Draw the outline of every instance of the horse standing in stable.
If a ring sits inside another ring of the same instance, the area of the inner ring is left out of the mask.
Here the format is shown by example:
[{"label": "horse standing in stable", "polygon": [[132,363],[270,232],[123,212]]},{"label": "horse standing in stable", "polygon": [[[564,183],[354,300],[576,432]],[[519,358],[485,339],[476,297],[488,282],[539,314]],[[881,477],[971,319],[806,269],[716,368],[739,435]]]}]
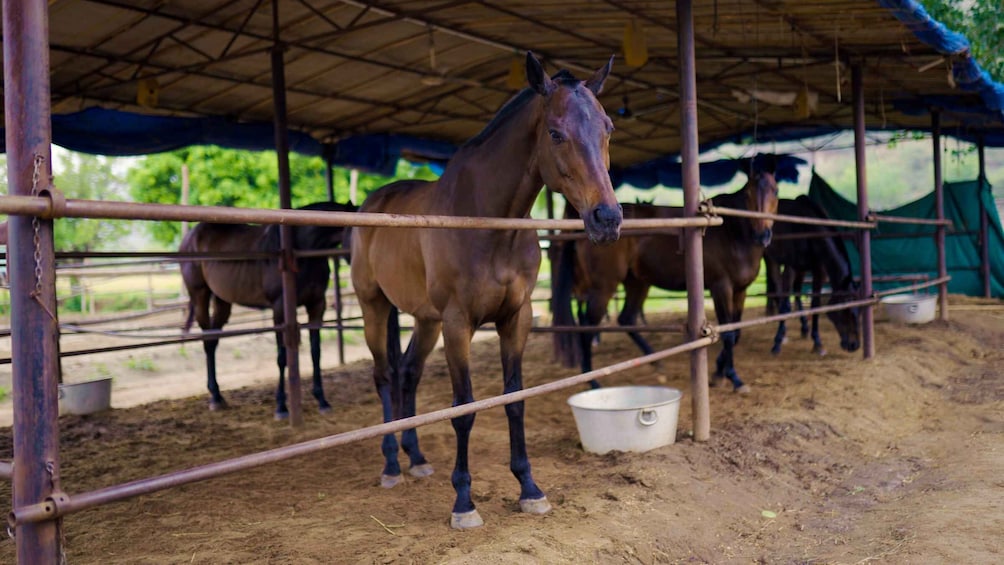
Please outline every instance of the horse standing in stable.
[{"label": "horse standing in stable", "polygon": [[[473,333],[481,324],[494,322],[499,336],[505,393],[522,390],[522,358],[532,319],[530,299],[541,261],[537,233],[523,230],[353,228],[351,277],[363,312],[366,340],[374,361],[374,379],[387,421],[415,414],[415,394],[426,360],[442,331],[455,406],[473,402],[469,357]],[[563,71],[549,78],[536,58],[528,52],[525,67],[530,86],[511,98],[481,132],[464,144],[452,158],[439,181],[400,181],[370,194],[360,211],[407,214],[526,218],[544,183],[583,213],[587,235],[598,244],[617,240],[622,217],[609,177],[609,139],[614,126],[597,99],[614,59],[584,82]],[[532,477],[525,442],[523,401],[505,406],[510,432],[510,469],[520,483],[520,510],[538,514],[550,511],[550,504]],[[483,523],[472,500],[468,447],[475,414],[452,419],[457,441],[456,461],[451,479],[456,492],[451,518],[452,528],[475,528]],[[394,306],[415,317],[415,331],[401,360],[389,359],[386,348],[387,317]],[[381,485],[392,488],[401,478],[397,439],[389,433],[381,443],[385,461]],[[402,447],[411,460],[411,474],[422,476],[432,472],[420,450],[415,429],[402,433]]]},{"label": "horse standing in stable", "polygon": [[[827,305],[836,305],[857,298],[859,288],[853,279],[849,258],[844,243],[833,237],[812,237],[829,228],[823,226],[777,221],[775,225],[776,240],[766,251],[764,258],[767,271],[768,295],[781,294],[777,301],[777,312],[785,313],[791,312],[791,295],[795,294],[796,305],[801,310],[800,294],[806,272],[812,275],[811,308],[819,305],[823,279],[829,279],[832,291]],[[858,308],[827,312],[827,316],[838,331],[841,348],[849,352],[855,352],[860,345]],[[803,194],[794,200],[782,199],[778,205],[778,214],[824,219],[829,218],[821,207]],[[818,330],[818,314],[813,314],[811,332],[814,353],[826,355]],[[779,355],[786,336],[786,321],[780,321],[771,352]],[[810,334],[807,321],[803,315],[801,332],[803,337]],[[805,233],[806,237],[789,238],[780,236]]]},{"label": "horse standing in stable", "polygon": [[[618,325],[635,325],[651,286],[672,290],[686,290],[685,258],[679,234],[656,234],[631,237],[629,234],[613,245],[603,248],[584,242],[568,241],[561,244],[552,306],[556,325],[574,324],[571,305],[573,294],[579,301],[579,325],[596,327],[606,314],[608,304],[620,283],[625,287],[624,305],[618,318]],[[708,228],[703,242],[704,287],[711,291],[718,323],[723,324],[741,321],[747,287],[757,278],[764,251],[772,237],[772,220],[725,216],[722,225]],[[777,209],[777,186],[772,172],[759,171],[751,173],[747,184],[737,192],[715,196],[712,200],[713,206],[772,213]],[[579,358],[583,373],[592,370],[591,348],[595,333],[582,333],[575,337],[556,338],[556,349],[567,364]],[[723,346],[716,363],[715,380],[728,377],[737,392],[744,393],[750,391],[735,372],[733,351],[741,333],[736,330],[721,334]],[[674,207],[623,204],[624,218],[683,218],[683,208]],[[653,349],[640,334],[630,331],[629,336],[646,355]]]},{"label": "horse standing in stable", "polygon": [[[200,260],[181,263],[181,272],[190,300],[184,331],[188,332],[195,320],[203,331],[222,329],[229,319],[233,304],[262,309],[272,308],[274,325],[283,326],[284,319],[279,251],[280,247],[279,225],[260,225],[200,223],[187,234],[178,251],[190,253],[230,253],[267,252],[275,255],[265,258],[234,260]],[[327,257],[302,257],[296,259],[296,305],[306,307],[309,323],[310,349],[313,366],[313,394],[323,414],[332,409],[323,392],[320,367],[320,326],[326,306],[326,292],[331,273]],[[292,230],[295,250],[333,249],[341,244],[345,228],[326,226],[294,226]],[[210,409],[216,410],[227,406],[217,384],[215,354],[220,338],[203,340],[207,369],[207,385],[211,394]],[[276,332],[279,379],[276,394],[276,419],[288,418],[285,385],[286,352],[281,330]],[[304,210],[352,212],[358,208],[354,205],[331,202],[319,202],[300,208]]]}]

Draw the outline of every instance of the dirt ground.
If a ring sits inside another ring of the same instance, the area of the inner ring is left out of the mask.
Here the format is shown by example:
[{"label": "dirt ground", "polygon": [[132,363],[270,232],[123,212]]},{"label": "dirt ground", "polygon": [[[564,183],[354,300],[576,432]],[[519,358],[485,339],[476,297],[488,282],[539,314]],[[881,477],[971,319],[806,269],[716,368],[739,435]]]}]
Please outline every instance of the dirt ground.
[{"label": "dirt ground", "polygon": [[[645,453],[586,454],[581,448],[564,392],[527,401],[527,435],[534,476],[555,508],[547,516],[527,516],[518,511],[518,486],[508,470],[508,437],[503,409],[479,413],[471,442],[473,493],[486,526],[473,531],[455,532],[448,527],[454,436],[448,421],[420,429],[423,449],[437,470],[430,478],[406,480],[390,491],[378,486],[382,460],[376,439],[79,513],[65,518],[65,546],[70,563],[132,564],[217,563],[434,563],[491,565],[537,563],[1004,563],[1004,304],[952,297],[951,321],[910,328],[878,319],[875,360],[839,351],[833,327],[823,321],[829,356],[812,356],[808,342],[793,337],[780,357],[770,355],[773,327],[745,329],[737,353],[737,369],[754,390],[749,397],[712,389],[712,437],[708,443],[692,442],[687,356],[606,378],[605,384],[664,384],[684,390],[677,443]],[[194,396],[116,409],[94,416],[61,418],[63,486],[71,494],[378,423],[381,414],[365,359],[325,372],[325,384],[335,414],[321,417],[305,392],[306,426],[299,431],[272,420],[272,339],[262,337],[234,360],[256,359],[263,384],[229,391],[230,410],[210,413],[202,389],[202,354],[192,345],[178,369],[197,384]],[[525,385],[532,386],[574,373],[551,363],[550,336],[533,334],[526,350]],[[443,354],[437,350],[430,359],[419,395],[420,412],[448,406],[452,398]],[[501,391],[497,345],[488,339],[473,346],[475,396],[483,398]],[[637,355],[625,335],[605,334],[597,350],[597,367]],[[0,429],[0,458],[10,458],[10,428]],[[0,562],[13,562],[14,542],[0,540]],[[679,342],[678,334],[655,340],[663,348]],[[124,375],[129,370],[107,361],[108,370]],[[0,484],[0,499],[10,500],[9,484]]]}]

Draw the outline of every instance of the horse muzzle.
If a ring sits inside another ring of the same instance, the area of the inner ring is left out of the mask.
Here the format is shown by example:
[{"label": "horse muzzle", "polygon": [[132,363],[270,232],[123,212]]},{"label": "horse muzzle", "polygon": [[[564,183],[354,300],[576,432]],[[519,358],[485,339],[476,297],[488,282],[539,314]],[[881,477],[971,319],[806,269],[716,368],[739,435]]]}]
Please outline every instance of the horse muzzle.
[{"label": "horse muzzle", "polygon": [[763,247],[768,247],[772,240],[772,229],[768,228],[761,232],[755,234],[755,238],[756,242]]},{"label": "horse muzzle", "polygon": [[585,229],[590,242],[597,244],[611,243],[619,239],[620,235],[620,228],[623,218],[622,212],[619,205],[615,208],[605,204],[601,204],[588,213],[583,215]]}]

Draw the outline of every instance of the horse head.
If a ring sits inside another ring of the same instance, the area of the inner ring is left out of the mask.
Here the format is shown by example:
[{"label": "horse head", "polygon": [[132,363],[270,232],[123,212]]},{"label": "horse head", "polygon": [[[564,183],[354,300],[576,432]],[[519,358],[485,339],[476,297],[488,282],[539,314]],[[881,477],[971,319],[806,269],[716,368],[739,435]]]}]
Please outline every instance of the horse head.
[{"label": "horse head", "polygon": [[[858,307],[843,310],[827,312],[827,316],[837,330],[840,337],[840,347],[846,351],[855,352],[860,346],[860,312]],[[830,300],[828,301],[828,305],[836,305],[858,298],[858,284],[849,276],[842,281],[834,285]]]},{"label": "horse head", "polygon": [[609,142],[614,125],[597,99],[612,66],[613,58],[584,82],[563,71],[557,74],[553,79],[547,76],[538,60],[528,51],[526,62],[526,71],[529,85],[542,99],[542,114],[537,122],[535,136],[538,165],[544,183],[553,190],[562,194],[582,217],[588,237],[594,243],[607,243],[618,240],[623,217],[621,209],[615,198],[609,174]]},{"label": "horse head", "polygon": [[[751,171],[749,180],[746,186],[746,210],[772,214],[777,213],[778,201],[778,189],[774,174],[767,171]],[[767,247],[771,243],[772,235],[773,220],[768,218],[751,218],[749,223],[752,227],[754,240],[763,247]]]}]

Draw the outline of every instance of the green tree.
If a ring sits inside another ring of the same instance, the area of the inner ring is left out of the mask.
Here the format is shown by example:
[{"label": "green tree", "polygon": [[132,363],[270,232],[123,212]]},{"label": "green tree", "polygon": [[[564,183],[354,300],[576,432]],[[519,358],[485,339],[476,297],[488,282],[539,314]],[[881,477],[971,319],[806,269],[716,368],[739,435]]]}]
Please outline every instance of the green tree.
[{"label": "green tree", "polygon": [[972,54],[984,69],[998,82],[1004,82],[1004,19],[1002,13],[1001,0],[920,0],[929,14],[952,30],[963,34],[968,38],[972,46]]},{"label": "green tree", "polygon": [[[189,168],[189,204],[198,205],[255,208],[277,208],[279,204],[277,159],[274,151],[252,152],[226,149],[215,146],[195,146],[147,157],[129,171],[128,178],[133,199],[140,202],[176,204],[181,202],[182,186],[182,164]],[[296,207],[327,199],[323,159],[290,153],[290,168],[292,205]],[[180,241],[181,228],[179,222],[150,222],[146,224],[155,240],[169,247],[175,247]],[[357,200],[361,202],[365,195],[394,179],[375,175],[359,174]],[[335,199],[342,202],[349,201],[349,171],[335,168],[333,179]],[[436,178],[428,167],[416,166],[401,161],[395,178]]]},{"label": "green tree", "polygon": [[[54,184],[67,198],[95,200],[126,200],[127,186],[122,177],[114,171],[110,160],[106,157],[66,152],[60,152]],[[130,232],[130,226],[126,221],[73,218],[62,218],[54,223],[54,246],[57,251],[85,252],[109,249]]]}]

